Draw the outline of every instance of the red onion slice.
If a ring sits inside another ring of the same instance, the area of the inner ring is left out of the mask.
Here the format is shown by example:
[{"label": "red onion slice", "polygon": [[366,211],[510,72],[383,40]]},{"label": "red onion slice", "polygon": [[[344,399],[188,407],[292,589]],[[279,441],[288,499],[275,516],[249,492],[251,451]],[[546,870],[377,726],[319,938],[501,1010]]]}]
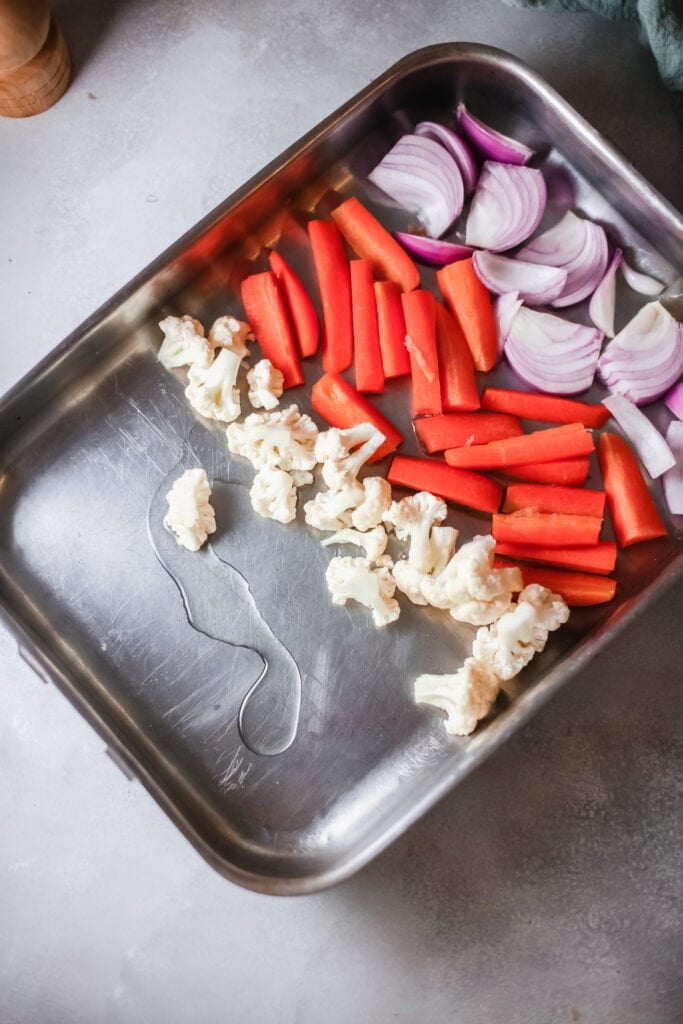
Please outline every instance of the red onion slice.
[{"label": "red onion slice", "polygon": [[484,158],[511,165],[525,165],[533,155],[533,150],[521,143],[497,131],[486,125],[467,110],[464,103],[459,103],[456,112],[456,119],[461,130],[466,137]]},{"label": "red onion slice", "polygon": [[424,121],[417,124],[414,130],[415,134],[430,138],[444,146],[453,158],[460,171],[463,181],[465,195],[469,195],[474,190],[477,178],[477,168],[473,157],[466,143],[449,128],[432,121]]},{"label": "red onion slice", "polygon": [[498,351],[499,357],[503,354],[505,342],[509,334],[513,318],[522,305],[522,300],[516,291],[512,291],[498,296],[494,303],[494,314],[496,319],[498,331]]},{"label": "red onion slice", "polygon": [[498,252],[513,248],[531,235],[538,225],[544,212],[547,196],[545,183],[541,171],[526,167],[509,165],[488,161],[484,165],[475,191],[466,225],[466,244]]},{"label": "red onion slice", "polygon": [[414,234],[396,231],[395,236],[402,246],[418,260],[424,263],[438,267],[467,258],[472,255],[473,249],[468,246]]},{"label": "red onion slice", "polygon": [[599,355],[602,338],[601,331],[562,319],[551,314],[543,313],[522,307],[513,317],[504,348],[505,355],[513,369],[527,382],[542,391],[559,395],[574,394],[585,390],[592,384]]},{"label": "red onion slice", "polygon": [[670,512],[675,515],[683,515],[683,423],[676,421],[671,421],[666,434],[666,441],[676,460],[675,465],[665,472],[663,476],[663,485],[664,495]]},{"label": "red onion slice", "polygon": [[488,289],[498,295],[510,292],[517,292],[521,301],[533,306],[543,305],[551,301],[561,293],[566,280],[566,273],[563,269],[524,262],[485,251],[476,251],[473,256],[473,266],[479,278]]},{"label": "red onion slice", "polygon": [[598,369],[600,376],[608,388],[622,393],[635,404],[643,404],[652,401],[667,392],[683,372],[683,325],[679,324],[660,302],[655,301],[645,305],[610,343],[599,360]]},{"label": "red onion slice", "polygon": [[678,419],[683,420],[683,380],[672,388],[664,397],[664,404]]},{"label": "red onion slice", "polygon": [[624,278],[629,287],[641,294],[649,296],[654,296],[660,294],[664,289],[665,285],[648,275],[637,271],[633,268],[623,261],[621,267]]},{"label": "red onion slice", "polygon": [[464,201],[464,189],[462,177],[456,163],[443,146],[429,138],[409,134],[402,136],[368,176],[375,185],[397,202],[415,214],[432,237],[439,237],[448,229],[461,212]]},{"label": "red onion slice", "polygon": [[556,307],[563,307],[577,303],[592,293],[605,274],[608,262],[608,247],[606,234],[602,227],[590,221],[576,216],[572,211],[568,211],[559,223],[529,243],[516,255],[523,261],[564,268],[567,272],[567,279],[562,294],[551,303]]},{"label": "red onion slice", "polygon": [[602,399],[602,404],[608,408],[611,414],[632,443],[650,476],[655,479],[675,465],[676,459],[663,437],[643,412],[623,394],[615,392]]},{"label": "red onion slice", "polygon": [[589,315],[593,323],[609,338],[613,338],[615,331],[614,323],[615,309],[616,272],[622,260],[622,250],[617,248],[602,280],[594,291],[589,304]]}]

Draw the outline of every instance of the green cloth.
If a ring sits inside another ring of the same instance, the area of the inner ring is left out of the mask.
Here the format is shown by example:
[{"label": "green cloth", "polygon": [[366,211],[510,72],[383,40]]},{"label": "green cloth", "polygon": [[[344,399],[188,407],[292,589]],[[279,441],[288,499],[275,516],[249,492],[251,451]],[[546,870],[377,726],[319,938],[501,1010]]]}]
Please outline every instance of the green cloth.
[{"label": "green cloth", "polygon": [[511,6],[544,8],[561,11],[580,11],[591,12],[616,20],[639,21],[641,28],[641,35],[653,52],[663,81],[671,89],[683,94],[683,0],[503,0]]}]

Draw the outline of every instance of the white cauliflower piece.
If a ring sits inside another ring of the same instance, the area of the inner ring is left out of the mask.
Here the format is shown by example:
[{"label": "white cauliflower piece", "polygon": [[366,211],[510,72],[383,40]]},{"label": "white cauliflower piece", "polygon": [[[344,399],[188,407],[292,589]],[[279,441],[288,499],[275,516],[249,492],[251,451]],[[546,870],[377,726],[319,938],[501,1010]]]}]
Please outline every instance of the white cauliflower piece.
[{"label": "white cauliflower piece", "polygon": [[175,536],[179,544],[191,551],[198,551],[210,535],[216,530],[215,514],[210,502],[211,490],[205,469],[195,468],[186,471],[176,479],[166,497],[169,507],[163,523]]},{"label": "white cauliflower piece", "polygon": [[187,314],[181,317],[169,316],[160,322],[159,326],[164,335],[164,340],[156,357],[167,370],[187,365],[194,365],[204,368],[208,368],[213,356],[213,347],[209,339],[204,337],[204,328],[200,322]]},{"label": "white cauliflower piece", "polygon": [[392,491],[390,483],[384,477],[365,477],[362,482],[364,490],[364,499],[352,513],[351,518],[352,525],[358,530],[363,531],[369,530],[381,524],[385,512],[390,508]]},{"label": "white cauliflower piece", "polygon": [[364,548],[366,558],[371,562],[375,562],[384,554],[387,543],[387,534],[383,527],[378,526],[369,531],[361,532],[346,527],[320,542],[322,546],[329,546],[335,544],[348,544]]},{"label": "white cauliflower piece", "polygon": [[413,603],[424,606],[428,603],[422,591],[423,582],[430,576],[435,576],[442,572],[452,556],[458,532],[454,527],[433,526],[431,531],[429,542],[429,556],[425,563],[425,570],[421,570],[407,559],[401,559],[394,566],[393,573],[398,589],[406,595]]},{"label": "white cauliflower piece", "polygon": [[331,559],[326,572],[326,581],[334,603],[341,605],[352,599],[372,610],[374,624],[378,627],[384,626],[396,620],[400,614],[400,606],[393,596],[395,585],[390,572],[386,567],[373,568],[367,559],[360,557],[336,557]]},{"label": "white cauliflower piece", "polygon": [[248,393],[248,398],[253,408],[262,408],[269,410],[276,408],[283,393],[284,376],[280,370],[273,366],[269,359],[262,359],[253,366],[247,373]]},{"label": "white cauliflower piece", "polygon": [[476,537],[462,546],[438,575],[426,577],[422,585],[422,592],[428,603],[436,607],[448,610],[454,619],[476,625],[487,625],[497,620],[513,606],[512,594],[522,589],[521,571],[517,568],[505,569],[492,569],[496,541],[489,535]]},{"label": "white cauliflower piece", "polygon": [[188,372],[188,384],[185,390],[185,394],[192,406],[204,417],[229,423],[238,418],[241,413],[239,388],[235,387],[241,359],[229,349],[222,349],[207,369],[197,365],[191,365]]},{"label": "white cauliflower piece", "polygon": [[239,356],[240,361],[249,357],[249,351],[245,343],[254,340],[254,336],[248,323],[241,321],[230,315],[226,315],[215,320],[209,332],[209,341],[214,348],[222,348],[230,350]]},{"label": "white cauliflower piece", "polygon": [[364,495],[363,485],[357,481],[338,491],[321,491],[312,499],[304,505],[305,519],[306,523],[320,530],[329,531],[336,531],[351,526],[352,510],[356,508],[363,499]]},{"label": "white cauliflower piece", "polygon": [[534,654],[544,649],[550,632],[559,628],[569,618],[569,609],[562,597],[537,584],[531,584],[521,591],[517,605],[488,628],[478,629],[473,645],[473,654],[476,659],[487,664],[501,679],[507,680],[518,674],[532,659]]},{"label": "white cauliflower piece", "polygon": [[318,462],[322,463],[322,475],[325,482],[331,490],[338,490],[355,480],[361,468],[375,453],[385,441],[385,436],[370,423],[364,422],[347,429],[332,428],[320,434],[316,443],[315,453]]},{"label": "white cauliflower piece", "polygon": [[428,603],[422,593],[422,583],[426,574],[420,570],[406,559],[400,559],[393,565],[392,574],[398,589],[409,598],[412,603],[424,606]]},{"label": "white cauliflower piece", "polygon": [[296,516],[297,493],[295,484],[290,474],[280,469],[264,466],[256,473],[250,491],[251,503],[254,510],[263,517],[275,520],[284,524],[291,522]]},{"label": "white cauliflower piece", "polygon": [[300,414],[297,406],[293,404],[286,409],[248,415],[242,423],[231,423],[227,430],[228,446],[231,452],[247,458],[257,470],[267,466],[292,471],[311,471],[317,462],[314,450],[318,429],[313,420],[306,414]]},{"label": "white cauliflower piece", "polygon": [[432,526],[442,522],[447,514],[446,502],[428,492],[418,492],[392,504],[384,516],[384,521],[393,524],[398,539],[411,541],[407,560],[421,572],[428,572],[431,555],[430,538]]},{"label": "white cauliflower piece", "polygon": [[500,688],[500,680],[487,664],[470,657],[455,674],[439,675],[422,674],[414,684],[415,700],[419,703],[428,703],[446,712],[445,728],[449,734],[464,736],[473,732],[478,722],[488,714],[496,699]]}]

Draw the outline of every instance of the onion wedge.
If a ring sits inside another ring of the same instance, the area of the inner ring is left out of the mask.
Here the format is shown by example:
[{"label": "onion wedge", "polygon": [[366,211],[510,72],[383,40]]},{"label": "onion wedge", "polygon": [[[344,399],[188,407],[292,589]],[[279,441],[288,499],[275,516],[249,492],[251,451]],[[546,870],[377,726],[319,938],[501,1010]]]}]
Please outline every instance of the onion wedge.
[{"label": "onion wedge", "polygon": [[602,404],[606,407],[632,443],[648,473],[655,479],[674,466],[677,460],[664,438],[647,417],[635,404],[622,394],[615,392],[603,399]]},{"label": "onion wedge", "polygon": [[574,394],[585,390],[592,384],[599,356],[602,336],[599,330],[562,319],[556,316],[522,307],[514,314],[505,343],[504,352],[510,364],[522,379],[542,391],[553,394],[564,395]]},{"label": "onion wedge", "polygon": [[432,121],[424,121],[417,124],[414,130],[415,134],[430,138],[439,143],[449,152],[460,170],[463,182],[465,195],[469,195],[474,190],[477,178],[477,167],[471,152],[466,143],[449,128]]},{"label": "onion wedge", "polygon": [[617,248],[605,274],[593,293],[589,306],[589,316],[597,328],[610,338],[614,337],[615,329],[614,325],[615,309],[616,272],[622,260],[622,250]]},{"label": "onion wedge", "polygon": [[663,478],[663,486],[665,498],[670,512],[676,515],[683,515],[683,423],[678,421],[672,421],[667,429],[666,440],[676,459],[675,465],[665,472]]},{"label": "onion wedge", "polygon": [[593,292],[606,273],[608,261],[608,247],[606,234],[601,226],[568,211],[556,225],[527,244],[517,255],[520,260],[550,266],[561,267],[568,273],[563,291],[551,304],[556,307],[563,307],[577,303]]},{"label": "onion wedge", "polygon": [[538,225],[544,212],[547,198],[546,186],[542,173],[536,169],[487,161],[484,165],[475,191],[466,225],[466,244],[498,252],[510,249],[519,244],[530,236]]},{"label": "onion wedge", "polygon": [[659,301],[655,301],[645,305],[613,339],[599,360],[598,369],[600,376],[609,389],[620,392],[636,404],[645,404],[665,394],[675,383],[683,371],[683,325],[679,324]]},{"label": "onion wedge", "polygon": [[566,281],[567,274],[562,268],[550,267],[529,263],[485,251],[476,251],[473,256],[473,265],[478,277],[489,290],[499,295],[516,291],[522,302],[532,306],[548,304],[561,293]]},{"label": "onion wedge", "polygon": [[403,135],[368,176],[369,180],[398,203],[417,215],[430,236],[437,238],[446,232],[462,211],[464,200],[464,188],[462,176],[453,158],[442,145],[430,138],[412,134]]},{"label": "onion wedge", "polygon": [[460,129],[465,136],[480,153],[487,159],[514,165],[525,165],[533,155],[533,150],[521,143],[489,127],[469,112],[464,103],[459,103],[456,112],[456,118]]}]

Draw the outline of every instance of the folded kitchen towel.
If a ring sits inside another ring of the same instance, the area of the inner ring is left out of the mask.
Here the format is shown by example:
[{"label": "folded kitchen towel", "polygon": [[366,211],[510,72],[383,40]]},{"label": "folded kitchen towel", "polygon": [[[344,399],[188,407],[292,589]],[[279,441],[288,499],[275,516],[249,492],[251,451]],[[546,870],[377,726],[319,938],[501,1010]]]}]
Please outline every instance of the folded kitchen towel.
[{"label": "folded kitchen towel", "polygon": [[670,89],[683,94],[683,0],[504,0],[509,6],[530,7],[561,11],[579,11],[592,12],[611,19],[636,21],[640,23],[641,35],[653,52],[663,81]]}]

